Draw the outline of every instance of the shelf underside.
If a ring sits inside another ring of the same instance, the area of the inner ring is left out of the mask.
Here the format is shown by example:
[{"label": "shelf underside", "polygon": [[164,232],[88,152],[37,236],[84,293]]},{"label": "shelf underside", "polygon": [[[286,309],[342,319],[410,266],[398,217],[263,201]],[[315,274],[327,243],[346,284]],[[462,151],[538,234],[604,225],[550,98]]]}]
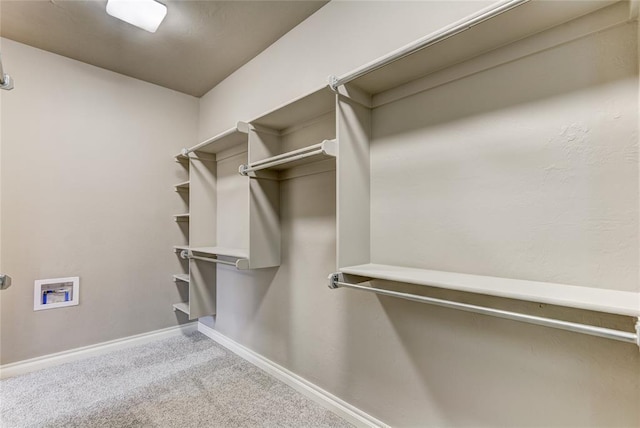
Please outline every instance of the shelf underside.
[{"label": "shelf underside", "polygon": [[377,279],[428,286],[487,295],[589,310],[637,317],[640,316],[640,293],[542,282],[512,279],[420,269],[378,264],[363,264],[339,269],[342,273]]},{"label": "shelf underside", "polygon": [[181,153],[180,153],[176,155],[175,156],[174,158],[176,162],[181,163],[186,163],[188,164],[189,157]]},{"label": "shelf underside", "polygon": [[188,181],[180,183],[179,183],[174,186],[176,191],[187,191],[189,190],[190,182]]},{"label": "shelf underside", "polygon": [[189,221],[189,216],[191,216],[187,213],[183,214],[178,214],[174,215],[174,218],[176,222],[180,222]]},{"label": "shelf underside", "polygon": [[277,171],[281,171],[312,163],[335,158],[335,156],[328,155],[324,154],[317,154],[319,155],[312,156],[294,161],[289,162],[285,164],[280,165],[269,168],[271,170]]},{"label": "shelf underside", "polygon": [[280,131],[300,124],[328,113],[335,111],[335,93],[326,87],[320,89],[277,108],[251,121],[251,124]]},{"label": "shelf underside", "polygon": [[243,122],[238,122],[236,126],[224,132],[206,140],[187,150],[202,153],[210,153],[214,154],[238,145],[247,144],[248,138],[248,125]]},{"label": "shelf underside", "polygon": [[237,249],[233,248],[212,246],[213,247],[193,247],[189,249],[192,253],[196,253],[204,255],[228,257],[232,258],[243,259],[248,259],[249,257],[248,251],[241,249]]},{"label": "shelf underside", "polygon": [[437,43],[431,45],[353,80],[350,84],[358,87],[368,93],[374,95],[391,89],[498,48],[613,4],[616,0],[554,1],[532,0]]}]

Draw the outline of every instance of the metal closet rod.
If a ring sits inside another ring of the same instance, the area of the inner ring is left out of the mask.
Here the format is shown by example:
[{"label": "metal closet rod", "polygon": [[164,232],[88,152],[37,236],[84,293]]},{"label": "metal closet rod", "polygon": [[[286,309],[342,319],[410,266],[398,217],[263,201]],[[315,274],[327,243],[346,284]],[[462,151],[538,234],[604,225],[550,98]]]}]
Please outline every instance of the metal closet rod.
[{"label": "metal closet rod", "polygon": [[180,257],[184,259],[191,259],[198,260],[215,263],[220,264],[228,265],[236,267],[236,263],[222,260],[215,258],[200,257],[198,256],[189,255],[187,251],[186,250],[182,250],[180,254]]},{"label": "metal closet rod", "polygon": [[495,17],[514,8],[529,2],[531,0],[504,0],[480,11],[458,22],[443,28],[397,50],[377,60],[367,64],[339,78],[335,76],[329,76],[329,86],[335,91],[338,87],[391,63],[407,56],[415,52],[428,47],[465,31],[477,25]]},{"label": "metal closet rod", "polygon": [[239,173],[245,176],[252,172],[253,172],[292,162],[309,157],[324,153],[323,143],[328,142],[334,142],[337,140],[333,139],[334,140],[325,140],[321,143],[272,157],[267,159],[254,162],[250,164],[244,164],[239,167]]},{"label": "metal closet rod", "polygon": [[610,329],[595,326],[536,316],[486,307],[429,297],[393,291],[344,282],[342,273],[335,273],[329,276],[330,283],[329,288],[336,289],[341,287],[364,291],[374,292],[374,293],[437,306],[465,311],[533,324],[611,339],[629,343],[633,343],[640,347],[640,316],[637,320],[635,327],[636,333]]},{"label": "metal closet rod", "polygon": [[233,266],[236,267],[236,263],[228,261],[221,260],[216,258],[210,258],[195,256],[188,256],[189,259],[199,260],[209,262],[220,264]]}]

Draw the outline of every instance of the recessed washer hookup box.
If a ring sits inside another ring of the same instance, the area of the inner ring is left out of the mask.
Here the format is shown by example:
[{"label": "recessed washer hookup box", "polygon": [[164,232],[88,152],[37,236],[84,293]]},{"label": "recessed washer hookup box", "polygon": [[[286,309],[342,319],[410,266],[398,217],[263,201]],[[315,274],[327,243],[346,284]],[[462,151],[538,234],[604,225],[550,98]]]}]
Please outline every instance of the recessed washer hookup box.
[{"label": "recessed washer hookup box", "polygon": [[78,305],[79,301],[79,277],[68,277],[64,278],[56,278],[52,279],[36,280],[34,286],[34,310],[50,309]]}]

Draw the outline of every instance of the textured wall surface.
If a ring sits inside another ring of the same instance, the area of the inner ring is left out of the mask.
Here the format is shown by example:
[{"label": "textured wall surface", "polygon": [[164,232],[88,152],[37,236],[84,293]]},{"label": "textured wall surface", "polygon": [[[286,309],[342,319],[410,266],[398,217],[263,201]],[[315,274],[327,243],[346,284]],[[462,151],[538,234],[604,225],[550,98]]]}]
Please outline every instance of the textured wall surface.
[{"label": "textured wall surface", "polygon": [[329,3],[202,97],[200,105],[199,140],[203,140],[231,127],[239,120],[249,120],[290,101],[325,85],[330,74],[339,76],[443,27],[493,3],[489,0],[446,2],[426,1],[343,1],[339,0]]},{"label": "textured wall surface", "polygon": [[[638,256],[638,135],[637,32],[628,28],[619,34],[563,47],[449,84],[379,109],[374,114],[373,183],[373,254],[381,261],[486,274],[637,290]],[[325,277],[335,269],[335,174],[325,173],[281,182],[282,266],[248,273],[218,267],[218,315],[206,321],[222,333],[322,387],[393,426],[637,426],[640,422],[640,357],[637,346],[348,290],[328,290]],[[465,2],[332,2],[207,94],[201,101],[199,136],[205,138],[322,85],[326,75],[344,73],[483,6]],[[632,320],[523,302],[440,291],[437,296],[548,316],[555,316],[631,329]],[[440,198],[429,215],[441,227],[419,227],[420,219],[410,216],[419,192]],[[581,63],[575,68],[561,68],[568,57]],[[388,177],[408,187],[384,187]],[[433,265],[424,266],[424,257],[432,257]],[[434,245],[417,245],[426,237]],[[403,290],[422,292],[416,285]]]},{"label": "textured wall surface", "polygon": [[[195,99],[3,40],[2,53],[18,85],[12,93],[2,93],[2,270],[15,276],[14,287],[2,293],[2,363],[160,328],[176,323],[169,305],[179,299],[169,277],[179,266],[169,247],[182,238],[170,215],[185,208],[170,187],[184,178],[172,157],[179,148],[216,134],[323,85],[329,73],[339,75],[475,11],[490,2],[351,2],[334,0],[200,99],[199,124]],[[419,228],[420,234],[439,243],[403,253],[417,266],[427,256],[436,264],[425,267],[598,286],[610,279],[611,288],[637,290],[638,256],[638,90],[637,29],[627,29],[624,35],[610,35],[579,49],[569,45],[425,92],[377,110],[372,166],[396,155],[396,169],[416,161],[430,168],[412,170],[424,191],[440,198],[429,220],[440,221],[442,228]],[[325,277],[336,269],[336,177],[331,171],[281,182],[282,265],[278,268],[244,271],[218,266],[217,317],[205,320],[222,333],[393,426],[640,426],[640,354],[634,345],[346,290],[328,290]],[[32,313],[33,279],[80,274],[82,286],[80,307]],[[631,319],[443,291],[438,296],[629,329]],[[400,264],[400,251],[389,251],[414,238],[397,239],[404,232],[393,211],[378,210],[372,220],[375,258]],[[375,168],[372,207],[402,193],[384,187],[385,168]],[[507,195],[509,212],[520,214],[526,227],[521,230],[503,206],[501,196]],[[63,342],[53,342],[50,325],[65,329]],[[578,69],[563,69],[564,58],[583,59]],[[403,194],[404,216],[413,203]],[[509,241],[514,232],[522,239]]]},{"label": "textured wall surface", "polygon": [[[2,271],[13,276],[13,287],[1,292],[1,312],[2,364],[172,326],[177,322],[170,305],[181,300],[170,276],[180,269],[170,247],[183,241],[171,215],[184,211],[183,203],[173,191],[173,184],[187,179],[173,159],[181,147],[190,145],[195,139],[198,102],[195,98],[32,48],[2,38],[3,59],[16,83],[14,91],[1,91],[2,115],[2,177]],[[33,288],[35,279],[80,276],[80,305],[33,312]]]},{"label": "textured wall surface", "polygon": [[386,264],[631,291],[638,291],[638,118],[638,84],[635,22],[576,40],[433,89],[376,109],[373,116],[372,171],[372,262]]}]

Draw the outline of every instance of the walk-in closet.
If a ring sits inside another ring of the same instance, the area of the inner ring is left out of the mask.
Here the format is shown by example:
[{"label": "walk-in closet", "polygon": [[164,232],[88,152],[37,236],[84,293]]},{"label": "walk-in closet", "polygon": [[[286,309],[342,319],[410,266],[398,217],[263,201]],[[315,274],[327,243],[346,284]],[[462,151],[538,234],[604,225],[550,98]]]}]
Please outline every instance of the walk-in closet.
[{"label": "walk-in closet", "polygon": [[640,39],[639,0],[356,1],[0,0],[0,426],[308,427],[631,427],[640,425]]}]

